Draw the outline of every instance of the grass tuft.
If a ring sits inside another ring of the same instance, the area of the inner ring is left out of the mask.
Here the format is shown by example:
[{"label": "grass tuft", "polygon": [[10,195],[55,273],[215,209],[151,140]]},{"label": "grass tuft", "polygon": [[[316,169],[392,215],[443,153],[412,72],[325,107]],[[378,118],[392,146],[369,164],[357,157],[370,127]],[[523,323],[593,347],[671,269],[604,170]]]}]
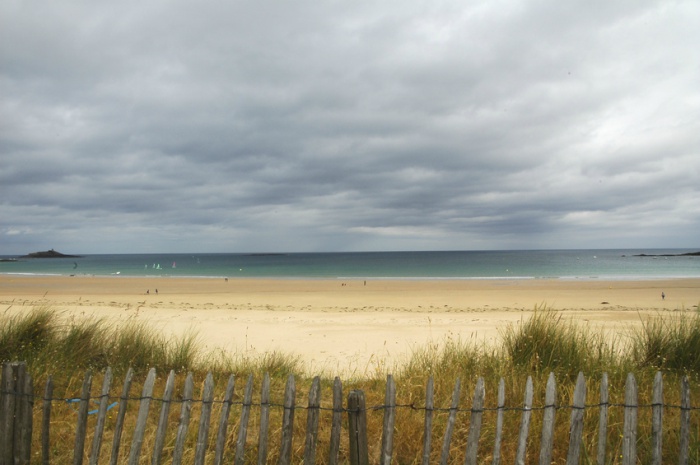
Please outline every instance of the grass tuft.
[{"label": "grass tuft", "polygon": [[700,315],[696,312],[689,314],[684,312],[668,317],[657,316],[650,318],[643,322],[642,328],[633,333],[631,352],[632,359],[637,361],[639,367],[649,366],[659,369],[669,371],[700,373]]},{"label": "grass tuft", "polygon": [[537,373],[546,373],[553,372],[565,375],[574,379],[579,372],[601,372],[613,363],[614,355],[614,346],[609,345],[602,334],[563,319],[561,314],[546,308],[536,308],[534,314],[528,320],[515,325],[508,325],[502,333],[503,347],[505,354],[515,368]]},{"label": "grass tuft", "polygon": [[26,314],[9,315],[5,313],[0,320],[0,360],[4,362],[19,360],[29,361],[39,352],[43,351],[55,341],[58,330],[54,311],[46,307],[34,308]]}]

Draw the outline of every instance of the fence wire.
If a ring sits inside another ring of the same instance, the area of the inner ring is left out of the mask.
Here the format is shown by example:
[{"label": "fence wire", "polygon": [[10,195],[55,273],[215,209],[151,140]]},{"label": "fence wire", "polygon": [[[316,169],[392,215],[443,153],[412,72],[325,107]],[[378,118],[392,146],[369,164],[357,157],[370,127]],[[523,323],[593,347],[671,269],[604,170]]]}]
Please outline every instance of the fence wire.
[{"label": "fence wire", "polygon": [[383,404],[368,406],[363,409],[352,409],[321,406],[296,405],[292,407],[285,406],[284,404],[272,402],[267,403],[257,402],[246,403],[242,401],[230,401],[214,399],[210,401],[198,398],[187,399],[183,398],[167,399],[155,396],[130,396],[126,397],[109,395],[92,396],[84,399],[79,397],[68,398],[64,397],[47,397],[11,391],[0,390],[1,395],[12,395],[17,398],[30,398],[29,402],[33,404],[37,402],[64,404],[83,402],[100,402],[105,398],[110,402],[140,402],[145,400],[163,403],[178,404],[189,402],[193,404],[222,404],[226,404],[230,407],[236,406],[243,407],[266,407],[281,408],[287,410],[316,410],[345,413],[349,412],[374,411],[380,411],[390,409],[405,409],[415,411],[428,411],[440,413],[475,413],[521,411],[542,411],[552,408],[556,410],[583,410],[607,407],[620,408],[653,409],[658,407],[686,411],[693,411],[700,410],[700,407],[661,403],[630,404],[610,402],[603,402],[588,404],[583,406],[552,404],[537,406],[507,406],[485,407],[479,409],[454,407],[433,407],[419,406],[414,403],[389,405]]}]

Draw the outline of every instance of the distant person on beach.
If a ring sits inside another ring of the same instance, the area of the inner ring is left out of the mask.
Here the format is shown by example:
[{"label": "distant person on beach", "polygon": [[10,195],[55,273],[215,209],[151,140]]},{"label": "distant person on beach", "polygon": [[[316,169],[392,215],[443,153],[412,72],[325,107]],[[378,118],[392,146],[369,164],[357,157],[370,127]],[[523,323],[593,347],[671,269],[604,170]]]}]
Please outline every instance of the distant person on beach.
[{"label": "distant person on beach", "polygon": [[665,301],[665,293],[662,291],[661,296],[663,301],[664,299]]}]

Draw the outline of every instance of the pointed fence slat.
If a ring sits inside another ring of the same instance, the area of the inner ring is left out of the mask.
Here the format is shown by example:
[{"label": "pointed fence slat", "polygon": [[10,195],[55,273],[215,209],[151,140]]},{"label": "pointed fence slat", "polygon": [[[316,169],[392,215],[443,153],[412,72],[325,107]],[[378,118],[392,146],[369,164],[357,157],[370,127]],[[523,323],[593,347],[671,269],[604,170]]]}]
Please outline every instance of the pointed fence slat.
[{"label": "pointed fence slat", "polygon": [[434,381],[433,376],[430,376],[427,383],[426,391],[424,425],[423,442],[421,465],[429,465],[431,449],[432,428],[432,424],[434,409]]},{"label": "pointed fence slat", "polygon": [[214,383],[212,372],[209,372],[206,377],[203,390],[202,399],[202,406],[196,445],[194,463],[196,465],[204,465],[208,441],[211,414],[213,405]]},{"label": "pointed fence slat", "polygon": [[128,465],[137,465],[139,461],[141,450],[143,443],[145,430],[155,381],[156,373],[155,368],[150,368],[143,387],[140,401],[140,405],[130,451]]},{"label": "pointed fence slat", "polygon": [[503,424],[504,419],[505,401],[505,382],[502,377],[499,382],[497,401],[498,402],[497,409],[497,414],[496,427],[492,465],[500,465],[501,457],[501,448]]},{"label": "pointed fence slat", "polygon": [[546,386],[545,397],[545,405],[542,423],[542,430],[539,463],[541,465],[550,465],[552,460],[552,455],[554,432],[556,408],[556,382],[554,373],[550,373]]},{"label": "pointed fence slat", "polygon": [[441,453],[440,465],[445,465],[448,463],[450,454],[451,444],[459,403],[461,387],[461,382],[460,378],[456,378],[455,384],[451,400],[450,411],[443,441]]},{"label": "pointed fence slat", "polygon": [[313,380],[309,394],[307,412],[307,419],[305,443],[304,456],[303,464],[307,465],[314,465],[315,461],[318,432],[321,393],[320,392],[320,377],[316,376]]},{"label": "pointed fence slat", "polygon": [[479,377],[476,384],[474,395],[470,420],[470,424],[467,442],[465,460],[465,465],[476,465],[477,461],[478,445],[480,435],[485,397],[485,389],[483,377]]},{"label": "pointed fence slat", "polygon": [[636,380],[632,373],[628,373],[625,389],[624,426],[623,432],[622,455],[622,465],[636,465],[636,446],[637,424],[638,390]]},{"label": "pointed fence slat", "polygon": [[234,460],[234,465],[243,465],[245,461],[245,448],[252,401],[253,383],[253,376],[250,374],[247,381],[245,389],[238,433],[236,444],[236,448]]},{"label": "pointed fence slat", "polygon": [[131,367],[129,368],[126,373],[122,389],[116,423],[115,423],[111,454],[110,455],[110,465],[116,465],[118,460],[123,429],[124,421],[128,404],[127,403],[134,373]]},{"label": "pointed fence slat", "polygon": [[156,432],[156,436],[154,444],[152,459],[152,465],[160,465],[162,453],[164,446],[168,420],[175,383],[175,374],[174,370],[171,370],[168,376],[164,390],[159,419],[159,421]]},{"label": "pointed fence slat", "polygon": [[690,412],[691,408],[690,389],[689,381],[687,376],[684,376],[681,382],[681,399],[680,424],[679,429],[680,433],[679,456],[679,465],[687,465],[689,460],[689,448],[690,426]]},{"label": "pointed fence slat", "polygon": [[521,417],[521,423],[520,427],[518,445],[516,453],[516,464],[521,465],[525,464],[527,444],[527,440],[529,432],[529,427],[532,413],[533,389],[533,385],[531,376],[528,376],[525,392],[523,409]]},{"label": "pointed fence slat", "polygon": [[84,457],[84,450],[87,428],[87,422],[89,403],[92,379],[92,375],[89,370],[85,375],[80,398],[77,418],[76,433],[74,448],[73,465],[82,465]]},{"label": "pointed fence slat", "polygon": [[354,390],[349,393],[347,403],[349,438],[349,460],[351,465],[369,465],[369,456],[367,438],[367,426],[365,396],[363,391],[359,390]]},{"label": "pointed fence slat", "polygon": [[270,380],[269,373],[265,373],[261,391],[261,401],[260,422],[258,448],[258,465],[264,465],[267,463],[268,449],[269,416],[270,414]]},{"label": "pointed fence slat", "polygon": [[600,392],[600,403],[598,440],[597,457],[597,465],[605,465],[606,461],[606,456],[607,434],[609,398],[608,387],[608,374],[604,372],[601,379]]},{"label": "pointed fence slat", "polygon": [[380,457],[380,465],[389,465],[391,462],[393,451],[394,428],[396,411],[396,386],[392,375],[388,375],[387,380],[385,393],[383,426],[382,439],[382,445]]},{"label": "pointed fence slat", "polygon": [[0,408],[0,465],[9,465],[14,464],[14,419],[15,403],[18,398],[18,393],[16,387],[13,365],[9,363],[4,363],[2,373],[2,390]]},{"label": "pointed fence slat", "polygon": [[191,372],[188,372],[183,389],[182,399],[183,399],[180,412],[177,432],[173,454],[173,458],[172,465],[180,465],[182,462],[184,450],[184,446],[187,435],[190,420],[194,387],[193,376]]},{"label": "pointed fence slat", "polygon": [[286,384],[284,398],[284,409],[282,425],[280,449],[279,461],[279,465],[291,465],[294,416],[296,404],[295,398],[296,394],[295,377],[290,373]]},{"label": "pointed fence slat", "polygon": [[342,383],[339,377],[334,377],[333,392],[333,410],[331,432],[329,451],[329,465],[338,465],[339,454],[342,423],[343,403]]},{"label": "pointed fence slat", "polygon": [[[222,465],[223,463],[224,452],[226,441],[228,427],[228,423],[234,392],[235,378],[232,373],[229,378],[224,398],[220,415],[219,427],[218,429],[215,450],[214,465]],[[252,390],[252,380],[251,382],[251,392]]]},{"label": "pointed fence slat", "polygon": [[0,397],[0,464],[5,465],[21,465],[28,464],[31,458],[31,435],[33,423],[32,414],[34,400],[32,376],[27,372],[26,362],[3,363]]},{"label": "pointed fence slat", "polygon": [[51,410],[51,400],[53,396],[54,385],[52,376],[49,376],[47,380],[44,395],[42,410],[42,429],[41,433],[42,451],[42,465],[50,465],[50,432]]},{"label": "pointed fence slat", "polygon": [[109,401],[109,395],[112,379],[112,370],[108,367],[105,372],[102,388],[100,396],[100,401],[97,416],[97,421],[89,458],[89,465],[95,465],[98,463],[106,417],[107,409]]},{"label": "pointed fence slat", "polygon": [[585,377],[582,372],[579,372],[574,392],[570,424],[569,445],[567,456],[567,465],[578,465],[580,458],[580,452],[582,447],[584,411],[585,407],[586,391]]},{"label": "pointed fence slat", "polygon": [[661,465],[662,461],[663,427],[663,384],[661,372],[657,372],[655,376],[653,385],[652,402],[652,465]]},{"label": "pointed fence slat", "polygon": [[32,431],[34,395],[32,377],[28,372],[25,363],[20,363],[17,382],[21,389],[21,395],[16,412],[16,430],[15,445],[18,452],[19,460],[17,463],[20,465],[29,464],[31,457],[31,435]]}]

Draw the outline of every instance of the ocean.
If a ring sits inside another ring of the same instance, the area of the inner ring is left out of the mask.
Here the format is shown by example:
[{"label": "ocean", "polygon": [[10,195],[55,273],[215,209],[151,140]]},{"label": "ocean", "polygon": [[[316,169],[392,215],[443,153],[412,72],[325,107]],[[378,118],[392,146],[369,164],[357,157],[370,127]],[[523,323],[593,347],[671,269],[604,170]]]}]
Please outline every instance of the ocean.
[{"label": "ocean", "polygon": [[15,257],[17,261],[0,261],[0,275],[82,275],[148,277],[254,278],[373,279],[387,278],[402,279],[594,279],[648,279],[700,277],[700,256],[683,256],[679,254],[698,251],[685,249],[604,249],[598,250],[459,251],[387,252],[307,253],[251,254],[243,253],[113,254],[87,255],[76,258],[30,259]]}]

